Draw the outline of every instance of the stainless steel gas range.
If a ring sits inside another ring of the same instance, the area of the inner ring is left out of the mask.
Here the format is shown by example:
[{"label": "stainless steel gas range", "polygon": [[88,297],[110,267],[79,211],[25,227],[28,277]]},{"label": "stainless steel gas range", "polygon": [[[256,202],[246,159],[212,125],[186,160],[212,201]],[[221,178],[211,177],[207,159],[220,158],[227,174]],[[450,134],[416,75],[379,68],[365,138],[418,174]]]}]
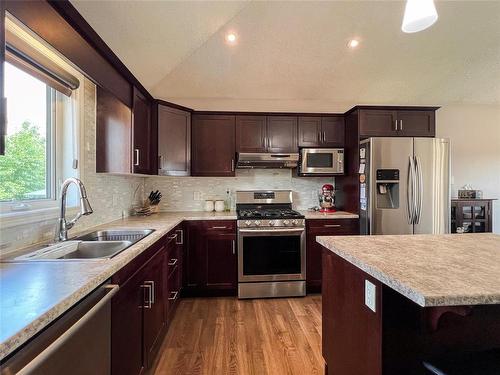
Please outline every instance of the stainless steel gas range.
[{"label": "stainless steel gas range", "polygon": [[305,285],[306,276],[305,229],[305,217],[292,209],[292,190],[277,190],[275,191],[236,191],[236,200],[238,235],[238,298],[252,298],[304,296],[306,292]]}]

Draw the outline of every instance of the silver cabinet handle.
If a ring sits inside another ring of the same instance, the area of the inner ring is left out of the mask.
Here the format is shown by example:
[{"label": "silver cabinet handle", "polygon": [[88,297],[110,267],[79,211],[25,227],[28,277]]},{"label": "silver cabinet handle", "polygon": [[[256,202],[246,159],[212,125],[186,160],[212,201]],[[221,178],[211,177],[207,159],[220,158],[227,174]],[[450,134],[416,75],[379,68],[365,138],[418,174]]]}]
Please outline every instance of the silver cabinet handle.
[{"label": "silver cabinet handle", "polygon": [[176,244],[181,245],[182,245],[184,241],[183,240],[183,231],[181,228],[180,230],[176,230],[177,234]]},{"label": "silver cabinet handle", "polygon": [[327,132],[323,131],[323,142],[326,142],[326,133]]},{"label": "silver cabinet handle", "polygon": [[235,240],[232,240],[232,254],[235,255],[236,253],[235,249],[236,245],[235,244]]},{"label": "silver cabinet handle", "polygon": [[178,234],[176,233],[168,237],[169,241],[170,240],[176,239]]},{"label": "silver cabinet handle", "polygon": [[395,120],[394,123],[395,127],[394,125],[394,130],[397,131],[398,131],[398,120]]},{"label": "silver cabinet handle", "polygon": [[135,161],[134,166],[139,166],[139,149],[134,149],[135,157]]},{"label": "silver cabinet handle", "polygon": [[179,259],[173,258],[168,262],[168,266],[173,266],[177,264],[178,260]]},{"label": "silver cabinet handle", "polygon": [[400,120],[400,131],[404,130],[403,129],[403,120]]},{"label": "silver cabinet handle", "polygon": [[158,158],[158,169],[162,169],[162,155],[159,155]]},{"label": "silver cabinet handle", "polygon": [[16,374],[25,375],[35,373],[38,368],[39,371],[39,366],[51,356],[55,352],[65,345],[67,341],[73,337],[76,332],[80,329],[94,316],[101,310],[119,290],[119,286],[110,284],[102,287],[109,290],[105,296],[101,299],[84,315],[63,333]]},{"label": "silver cabinet handle", "polygon": [[141,285],[141,289],[142,288],[147,291],[147,299],[143,302],[146,303],[142,306],[139,307],[146,309],[151,309],[152,307],[152,299],[151,288],[152,288],[151,284],[150,284],[145,283]]},{"label": "silver cabinet handle", "polygon": [[176,292],[169,292],[174,295],[170,297],[168,297],[168,300],[175,300],[177,299],[178,291],[174,291]]},{"label": "silver cabinet handle", "polygon": [[[277,234],[278,230],[268,229],[240,229],[239,228],[238,233],[268,233]],[[280,228],[279,232],[280,234],[284,232],[291,233],[299,233],[304,232],[305,228]]]},{"label": "silver cabinet handle", "polygon": [[144,284],[149,285],[151,286],[150,291],[150,298],[151,304],[154,304],[155,302],[155,282],[151,280],[152,281],[145,281]]},{"label": "silver cabinet handle", "polygon": [[235,163],[233,158],[231,161],[231,171],[234,172],[235,170]]},{"label": "silver cabinet handle", "polygon": [[209,229],[227,229],[227,227],[225,226],[214,226]]},{"label": "silver cabinet handle", "polygon": [[326,224],[322,226],[327,228],[331,227],[341,227],[341,225],[339,224]]}]

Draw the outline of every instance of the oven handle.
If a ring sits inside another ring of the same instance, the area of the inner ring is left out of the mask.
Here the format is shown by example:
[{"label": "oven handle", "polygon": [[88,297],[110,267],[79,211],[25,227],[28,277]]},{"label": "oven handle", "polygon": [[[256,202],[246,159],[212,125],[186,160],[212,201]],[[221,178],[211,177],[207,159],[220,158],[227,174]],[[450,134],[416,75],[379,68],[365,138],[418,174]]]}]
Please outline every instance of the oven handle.
[{"label": "oven handle", "polygon": [[278,229],[239,229],[238,232],[241,233],[277,233],[288,232],[286,233],[295,232],[302,232],[306,229],[302,228],[280,228]]}]

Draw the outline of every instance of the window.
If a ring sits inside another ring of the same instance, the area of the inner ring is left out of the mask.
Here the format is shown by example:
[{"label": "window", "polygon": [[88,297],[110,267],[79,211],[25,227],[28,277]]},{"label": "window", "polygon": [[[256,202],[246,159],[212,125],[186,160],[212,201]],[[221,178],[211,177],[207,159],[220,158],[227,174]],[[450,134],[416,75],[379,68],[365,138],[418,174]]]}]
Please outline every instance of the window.
[{"label": "window", "polygon": [[55,90],[49,87],[43,82],[6,62],[5,67],[5,91],[7,99],[7,124],[6,151],[4,156],[0,156],[0,201],[4,202],[21,201],[30,201],[46,199],[54,199],[54,175],[53,160],[55,140],[54,121],[53,111],[55,107]]},{"label": "window", "polygon": [[[5,155],[0,155],[0,213],[4,218],[8,218],[17,211],[28,211],[46,208],[53,208],[57,207],[58,187],[67,177],[79,177],[78,165],[79,153],[79,126],[81,113],[79,109],[83,104],[83,95],[79,87],[84,76],[46,43],[39,39],[9,14],[6,18],[6,55],[4,88],[7,99],[7,118]],[[69,191],[68,202],[70,206],[77,201],[76,189]]]}]

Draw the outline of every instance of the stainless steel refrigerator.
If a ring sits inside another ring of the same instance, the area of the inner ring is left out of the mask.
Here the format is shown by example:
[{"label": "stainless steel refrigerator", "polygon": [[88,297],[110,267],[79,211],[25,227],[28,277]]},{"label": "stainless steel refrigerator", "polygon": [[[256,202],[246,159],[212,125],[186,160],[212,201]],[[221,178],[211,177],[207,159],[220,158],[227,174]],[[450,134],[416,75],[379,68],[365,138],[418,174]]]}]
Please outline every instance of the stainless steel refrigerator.
[{"label": "stainless steel refrigerator", "polygon": [[360,216],[361,234],[441,234],[450,232],[450,147],[449,140],[436,138],[399,138],[377,137],[364,140],[360,143]]}]

